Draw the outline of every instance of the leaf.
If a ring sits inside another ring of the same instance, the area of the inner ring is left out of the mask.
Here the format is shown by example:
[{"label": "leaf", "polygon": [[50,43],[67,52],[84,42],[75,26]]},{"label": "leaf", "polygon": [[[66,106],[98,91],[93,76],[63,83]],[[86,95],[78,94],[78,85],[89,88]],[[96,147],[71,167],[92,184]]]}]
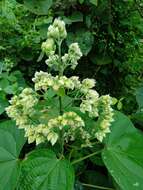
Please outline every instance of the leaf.
[{"label": "leaf", "polygon": [[121,110],[123,106],[122,102],[120,100],[117,105],[118,110]]},{"label": "leaf", "polygon": [[[93,184],[91,185],[101,186],[101,187],[103,186],[109,188],[107,187],[112,187],[107,176],[97,171],[93,170],[86,170],[83,176],[82,177],[82,181],[87,184]],[[98,190],[98,188],[86,187],[84,187],[84,190]]]},{"label": "leaf", "polygon": [[123,114],[119,112],[115,112],[115,120],[112,125],[111,127],[111,131],[112,131],[106,140],[106,146],[102,154],[103,160],[106,166],[110,173],[122,190],[139,190],[143,189],[143,139],[143,135],[135,128],[134,127],[131,121]]},{"label": "leaf", "polygon": [[1,122],[0,123],[0,129],[4,130],[10,133],[13,137],[16,143],[17,155],[19,155],[21,150],[21,149],[25,143],[26,142],[26,138],[24,137],[24,133],[25,134],[23,129],[18,129],[17,126],[16,126],[14,121],[10,120],[6,120]]},{"label": "leaf", "polygon": [[64,97],[65,95],[65,89],[63,88],[61,88],[56,92],[58,96]]},{"label": "leaf", "polygon": [[79,0],[79,3],[82,4],[84,3],[84,0]]},{"label": "leaf", "polygon": [[53,1],[51,0],[29,0],[31,1],[27,0],[24,0],[24,5],[32,12],[39,15],[47,15],[48,13],[49,8],[52,6]]},{"label": "leaf", "polygon": [[10,190],[15,189],[17,183],[19,178],[20,172],[20,161],[18,158],[21,150],[25,141],[25,140],[23,137],[23,133],[21,133],[11,122],[11,126],[10,124],[10,121],[5,121],[7,122],[1,122],[0,125],[0,190]]},{"label": "leaf", "polygon": [[143,122],[143,111],[141,112],[139,112],[132,114],[132,119],[139,123],[142,127],[143,125],[142,126]]},{"label": "leaf", "polygon": [[77,11],[75,12],[71,15],[67,17],[64,16],[63,19],[64,20],[66,24],[71,24],[77,22],[83,22],[83,14],[81,12]]},{"label": "leaf", "polygon": [[80,182],[76,181],[78,182],[75,183],[74,190],[84,190],[84,189]]},{"label": "leaf", "polygon": [[104,65],[111,64],[112,63],[112,59],[107,55],[105,55],[101,57],[94,54],[93,55],[92,54],[90,58],[93,63],[97,65]]},{"label": "leaf", "polygon": [[0,89],[3,89],[4,91],[5,87],[7,87],[9,85],[9,81],[7,79],[3,78],[4,79],[0,80]]},{"label": "leaf", "polygon": [[137,88],[136,95],[136,99],[139,106],[139,109],[143,108],[143,87],[142,87],[138,89]]},{"label": "leaf", "polygon": [[64,159],[57,159],[55,153],[50,150],[46,149],[39,149],[30,153],[27,157],[23,163],[22,170],[23,174],[21,177],[20,189],[25,190],[48,190],[46,189],[53,190],[71,190],[73,189],[74,181],[74,172],[72,167],[68,161]]},{"label": "leaf", "polygon": [[95,5],[96,7],[98,4],[98,0],[89,0],[90,2],[91,3]]},{"label": "leaf", "polygon": [[74,40],[74,42],[78,42],[80,47],[83,54],[86,55],[89,53],[92,48],[92,46],[94,42],[94,38],[91,32],[84,29],[79,29],[81,30],[78,30],[74,33],[71,32],[71,34],[70,32],[67,38],[67,45],[70,45]]},{"label": "leaf", "polygon": [[[8,100],[6,99],[6,97],[2,97],[0,96],[0,114],[2,114],[5,111],[5,109],[9,104]],[[0,94],[1,95],[1,94]]]}]

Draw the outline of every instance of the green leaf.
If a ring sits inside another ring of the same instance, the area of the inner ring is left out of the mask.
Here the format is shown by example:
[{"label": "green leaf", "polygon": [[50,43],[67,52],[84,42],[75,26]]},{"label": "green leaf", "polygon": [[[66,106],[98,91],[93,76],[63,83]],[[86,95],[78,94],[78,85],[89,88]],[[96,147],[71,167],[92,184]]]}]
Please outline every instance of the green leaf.
[{"label": "green leaf", "polygon": [[[106,187],[111,187],[111,185],[106,175],[103,174],[97,171],[93,170],[86,170],[84,175],[82,176],[82,180],[87,184],[97,185],[103,187],[103,186]],[[84,187],[84,190],[99,190],[98,188],[86,187]]]},{"label": "green leaf", "polygon": [[32,12],[39,15],[47,15],[48,13],[49,8],[52,6],[53,1],[51,0],[29,0],[31,1],[27,0],[24,0],[24,5]]},{"label": "green leaf", "polygon": [[77,22],[83,22],[83,14],[80,12],[77,11],[75,12],[71,15],[67,17],[64,16],[63,19],[64,20],[66,24],[71,24]]},{"label": "green leaf", "polygon": [[136,99],[140,109],[143,108],[143,87],[142,87],[138,89],[137,88],[136,95]]},{"label": "green leaf", "polygon": [[7,122],[1,122],[0,125],[0,190],[10,190],[15,189],[16,186],[19,178],[20,172],[20,161],[18,158],[21,150],[25,141],[25,140],[23,137],[23,133],[21,133],[19,129],[17,129],[12,122],[10,126],[10,121],[5,121]]},{"label": "green leaf", "polygon": [[8,86],[5,87],[7,88],[4,88],[4,92],[7,94],[15,94],[18,87],[18,84],[16,83],[13,84]]},{"label": "green leaf", "polygon": [[105,65],[113,63],[112,62],[111,56],[110,58],[108,55],[101,56],[103,57],[98,56],[95,54],[93,54],[93,56],[92,54],[90,58],[93,63],[97,65]]},{"label": "green leaf", "polygon": [[118,110],[121,110],[123,106],[122,102],[120,100],[117,105]]},{"label": "green leaf", "polygon": [[21,149],[25,143],[26,142],[26,138],[24,136],[24,130],[22,129],[18,129],[17,126],[16,126],[14,121],[10,120],[7,120],[0,122],[0,129],[4,130],[10,133],[13,137],[16,143],[17,156],[18,154],[19,156]]},{"label": "green leaf", "polygon": [[57,92],[57,95],[63,97],[65,96],[65,89],[64,88],[60,88]]},{"label": "green leaf", "polygon": [[[5,109],[9,104],[8,100],[6,99],[6,97],[2,97],[0,96],[0,114],[2,114],[5,111]],[[0,94],[1,95],[1,94]]]},{"label": "green leaf", "polygon": [[140,122],[140,124],[143,128],[142,122],[143,124],[143,111],[141,112],[139,112],[132,114],[132,119],[138,122],[139,124]]},{"label": "green leaf", "polygon": [[0,80],[0,89],[4,89],[3,90],[8,86],[9,86],[9,81],[7,79],[3,78],[4,79]]},{"label": "green leaf", "polygon": [[80,30],[75,31],[75,33],[71,33],[73,32],[69,33],[69,34],[67,38],[67,45],[70,45],[74,40],[74,42],[78,42],[80,47],[83,54],[86,55],[89,53],[92,48],[92,46],[94,42],[94,38],[91,32],[84,29],[80,29]]},{"label": "green leaf", "polygon": [[33,151],[29,154],[23,163],[22,170],[23,175],[21,177],[20,189],[25,190],[48,190],[46,189],[53,190],[71,190],[73,189],[74,181],[74,172],[72,167],[68,161],[64,159],[57,159],[55,153],[50,150],[46,149],[41,149]]},{"label": "green leaf", "polygon": [[98,0],[89,0],[90,2],[91,3],[95,5],[96,7],[98,4]]},{"label": "green leaf", "polygon": [[106,166],[110,173],[122,190],[139,190],[143,189],[143,139],[143,135],[135,128],[134,127],[131,121],[123,114],[119,112],[115,112],[115,120],[112,125],[111,127],[111,131],[112,131],[106,140],[106,146],[102,154],[103,160]]},{"label": "green leaf", "polygon": [[79,3],[82,4],[84,3],[84,0],[79,0]]}]

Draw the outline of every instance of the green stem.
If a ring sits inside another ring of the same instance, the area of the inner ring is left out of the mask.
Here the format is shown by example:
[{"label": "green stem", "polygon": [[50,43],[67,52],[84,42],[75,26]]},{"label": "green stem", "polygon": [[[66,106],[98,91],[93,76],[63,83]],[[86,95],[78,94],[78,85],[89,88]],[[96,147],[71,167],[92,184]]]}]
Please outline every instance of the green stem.
[{"label": "green stem", "polygon": [[93,156],[97,154],[101,153],[102,150],[100,150],[98,151],[93,153],[86,156],[80,158],[72,162],[73,165],[78,163]]},{"label": "green stem", "polygon": [[[58,52],[60,60],[59,69],[59,77],[62,76],[63,76],[63,68],[60,66],[62,66],[61,61],[61,45],[62,41],[59,40],[57,44],[58,44]],[[60,139],[61,153],[61,159],[63,157],[64,151],[64,136],[63,138],[64,134],[64,130],[62,128],[60,135]],[[59,114],[62,115],[63,113],[62,99],[60,95],[59,97]]]},{"label": "green stem", "polygon": [[74,150],[73,148],[70,152],[69,156],[69,160],[71,160],[72,154],[74,151]]},{"label": "green stem", "polygon": [[96,185],[89,184],[81,183],[81,185],[88,187],[101,189],[104,190],[115,190],[112,188],[110,188]]},{"label": "green stem", "polygon": [[59,112],[61,116],[63,114],[62,105],[62,100],[60,96],[59,97]]},{"label": "green stem", "polygon": [[61,52],[61,47],[62,41],[58,41],[57,45],[58,43],[58,52],[60,60],[59,69],[59,76],[63,76],[63,69],[61,61],[61,55],[62,57]]}]

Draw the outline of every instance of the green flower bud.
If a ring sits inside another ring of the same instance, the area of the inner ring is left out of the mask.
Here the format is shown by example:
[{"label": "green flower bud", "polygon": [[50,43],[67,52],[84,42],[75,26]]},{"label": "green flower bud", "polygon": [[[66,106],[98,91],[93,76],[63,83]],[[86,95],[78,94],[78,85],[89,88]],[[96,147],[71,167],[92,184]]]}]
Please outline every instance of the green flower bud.
[{"label": "green flower bud", "polygon": [[50,38],[52,38],[56,40],[62,40],[66,38],[67,36],[66,28],[65,27],[65,23],[59,19],[55,19],[52,26],[51,24],[48,29],[47,36]]}]

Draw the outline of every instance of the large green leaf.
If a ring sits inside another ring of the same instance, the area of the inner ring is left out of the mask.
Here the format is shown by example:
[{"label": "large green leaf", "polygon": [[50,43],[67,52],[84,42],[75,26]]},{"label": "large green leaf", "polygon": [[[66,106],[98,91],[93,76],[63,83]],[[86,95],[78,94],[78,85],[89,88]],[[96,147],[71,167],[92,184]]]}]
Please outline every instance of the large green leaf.
[{"label": "large green leaf", "polygon": [[50,150],[44,149],[40,149],[34,151],[29,154],[23,163],[22,170],[21,182],[19,186],[20,186],[19,189],[24,190],[73,190],[74,180],[74,174],[73,169],[69,162],[67,160],[63,159],[57,159],[55,153]]},{"label": "large green leaf", "polygon": [[10,190],[15,189],[19,177],[20,171],[20,160],[18,159],[20,152],[21,149],[25,141],[24,137],[23,132],[19,130],[15,127],[13,123],[10,123],[10,121],[5,121],[7,122],[1,122],[0,125],[0,190]]},{"label": "large green leaf", "polygon": [[27,8],[32,12],[39,15],[47,15],[48,13],[49,8],[52,6],[53,1],[51,0],[24,0],[24,3]]},{"label": "large green leaf", "polygon": [[134,127],[130,120],[126,116],[119,112],[115,112],[115,120],[112,125],[111,128],[112,131],[106,141],[106,146],[102,154],[103,160],[110,173],[121,188],[123,190],[139,190],[143,189],[143,135],[136,129]]}]

